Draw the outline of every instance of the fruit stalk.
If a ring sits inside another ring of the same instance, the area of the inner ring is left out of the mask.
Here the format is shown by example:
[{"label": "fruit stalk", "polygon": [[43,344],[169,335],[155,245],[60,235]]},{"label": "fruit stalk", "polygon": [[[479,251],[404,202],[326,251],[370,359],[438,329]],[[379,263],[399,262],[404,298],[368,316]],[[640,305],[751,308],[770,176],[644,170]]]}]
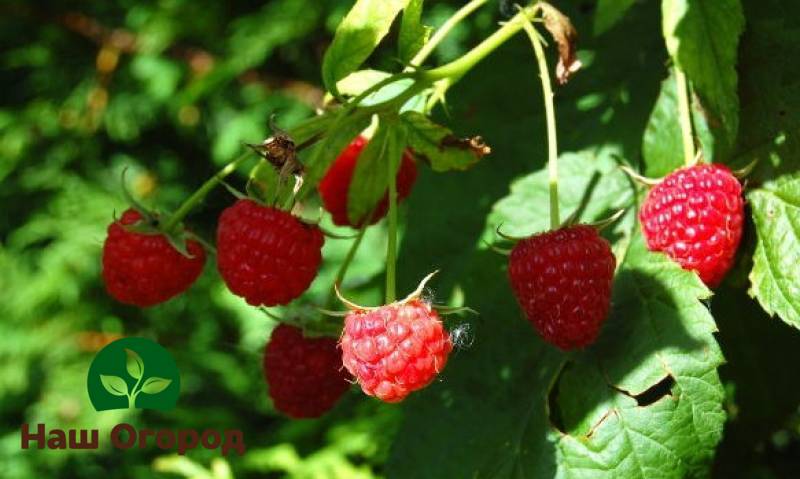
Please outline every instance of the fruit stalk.
[{"label": "fruit stalk", "polygon": [[688,92],[688,83],[684,72],[676,66],[675,71],[679,112],[679,119],[683,141],[684,161],[686,166],[693,166],[695,159],[695,154],[693,133],[690,106]]},{"label": "fruit stalk", "polygon": [[531,41],[537,59],[543,95],[546,117],[548,144],[548,166],[549,188],[550,218],[551,229],[557,229],[560,225],[558,194],[557,138],[555,114],[553,99],[554,96],[545,54],[541,38],[526,16],[523,20],[523,26]]},{"label": "fruit stalk", "polygon": [[369,226],[369,222],[365,222],[361,227],[355,239],[349,249],[344,260],[340,266],[336,276],[327,301],[326,300],[327,308],[331,306],[335,297],[335,286],[341,284],[344,279],[348,269],[357,252],[364,237],[366,231]]},{"label": "fruit stalk", "polygon": [[210,178],[183,203],[174,214],[171,215],[164,226],[164,230],[168,232],[172,232],[188,213],[193,209],[195,205],[203,200],[208,193],[237,168],[238,165],[250,156],[250,152],[245,152],[225,166]]},{"label": "fruit stalk", "polygon": [[396,261],[397,239],[397,192],[395,172],[396,172],[396,162],[400,160],[393,155],[390,159],[390,164],[387,177],[389,196],[388,225],[389,228],[387,246],[386,271],[386,294],[385,296],[387,304],[393,303],[396,299]]}]

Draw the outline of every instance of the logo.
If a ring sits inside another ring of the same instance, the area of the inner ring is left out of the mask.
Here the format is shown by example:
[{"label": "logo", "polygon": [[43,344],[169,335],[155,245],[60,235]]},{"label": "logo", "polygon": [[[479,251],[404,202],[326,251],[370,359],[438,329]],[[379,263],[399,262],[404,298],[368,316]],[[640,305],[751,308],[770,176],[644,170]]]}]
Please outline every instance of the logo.
[{"label": "logo", "polygon": [[[133,408],[166,410],[175,408],[180,391],[180,378],[178,369],[170,353],[158,344],[148,339],[133,337],[119,339],[107,345],[96,355],[89,368],[87,380],[87,388],[90,400],[96,411]],[[109,440],[115,449],[124,450],[133,448],[144,449],[153,445],[162,450],[176,450],[179,456],[200,446],[208,450],[219,449],[224,457],[232,450],[240,455],[245,455],[246,447],[242,431],[237,429],[218,430],[209,428],[201,431],[193,429],[137,429],[132,425],[123,422],[110,429]],[[32,446],[38,449],[63,450],[99,449],[100,430],[96,429],[48,429],[44,423],[37,423],[34,432],[29,423],[23,423],[20,430],[21,449],[26,450]]]},{"label": "logo", "polygon": [[90,366],[87,379],[87,388],[90,400],[96,411],[131,408],[169,410],[175,407],[180,391],[180,379],[179,372],[174,360],[168,351],[158,344],[146,338],[130,337],[117,340],[104,347],[95,357]]}]

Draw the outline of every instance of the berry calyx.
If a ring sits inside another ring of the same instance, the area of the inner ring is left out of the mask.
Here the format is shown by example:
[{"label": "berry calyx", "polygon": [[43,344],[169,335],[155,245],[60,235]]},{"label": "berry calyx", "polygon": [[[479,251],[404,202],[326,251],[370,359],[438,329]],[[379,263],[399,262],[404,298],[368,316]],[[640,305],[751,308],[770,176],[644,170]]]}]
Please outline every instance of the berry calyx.
[{"label": "berry calyx", "polygon": [[270,396],[276,409],[292,418],[313,418],[321,416],[333,407],[350,386],[349,377],[342,367],[340,356],[335,339],[323,337],[317,338],[305,338],[301,329],[281,323],[274,329],[265,349],[263,369]]},{"label": "berry calyx", "polygon": [[[317,187],[325,209],[330,213],[335,224],[341,226],[361,227],[364,223],[375,224],[387,214],[388,208],[388,193],[383,197],[368,221],[364,218],[356,222],[349,221],[348,212],[348,193],[358,160],[368,141],[364,136],[358,136],[343,150],[328,170]],[[404,200],[410,193],[417,176],[417,170],[415,161],[407,149],[402,157],[396,180],[398,201]]]},{"label": "berry calyx", "polygon": [[718,286],[733,264],[741,238],[744,220],[744,202],[741,183],[726,166],[715,164],[703,164],[678,169],[666,177],[649,191],[639,213],[639,218],[648,247],[652,251],[662,251],[685,269],[695,271],[706,285],[712,288]]},{"label": "berry calyx", "polygon": [[102,263],[102,276],[108,293],[120,302],[141,307],[149,307],[166,301],[188,289],[201,273],[206,259],[205,251],[199,242],[188,238],[185,242],[187,256],[179,252],[167,236],[152,225],[145,224],[145,219],[142,214],[132,208],[123,213],[122,217],[109,225],[103,248]]},{"label": "berry calyx", "polygon": [[405,300],[374,308],[364,308],[345,301],[353,310],[346,315],[343,334],[340,341],[343,365],[356,378],[364,393],[389,403],[400,402],[412,392],[423,388],[432,382],[445,366],[453,346],[451,339],[444,327],[437,311],[419,297],[424,281],[419,289]]},{"label": "berry calyx", "polygon": [[564,350],[584,347],[594,342],[608,315],[616,260],[607,241],[599,235],[594,227],[586,225],[576,225],[564,227],[522,239],[514,246],[509,257],[509,278],[514,293],[527,318],[545,340]]},{"label": "berry calyx", "polygon": [[287,304],[307,290],[316,275],[322,260],[321,251],[325,238],[317,226],[305,223],[288,212],[272,207],[264,206],[250,199],[241,199],[222,212],[218,223],[217,236],[217,264],[219,272],[230,291],[243,298],[251,305],[273,306]]}]

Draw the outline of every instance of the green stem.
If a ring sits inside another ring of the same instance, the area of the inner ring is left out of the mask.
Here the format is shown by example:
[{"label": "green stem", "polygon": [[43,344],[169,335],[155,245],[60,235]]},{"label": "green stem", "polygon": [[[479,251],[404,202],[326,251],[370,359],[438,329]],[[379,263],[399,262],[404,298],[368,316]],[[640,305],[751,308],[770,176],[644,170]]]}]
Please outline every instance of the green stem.
[{"label": "green stem", "polygon": [[335,295],[334,289],[335,285],[341,285],[344,280],[346,273],[360,246],[365,235],[366,230],[370,226],[366,221],[360,229],[355,239],[352,243],[343,262],[340,266],[336,276],[327,301],[326,302],[326,307],[329,308],[332,306]]},{"label": "green stem", "polygon": [[211,177],[182,204],[175,213],[170,216],[163,227],[164,231],[171,232],[178,226],[183,219],[196,205],[204,199],[206,195],[226,177],[234,171],[238,165],[250,156],[250,152],[245,152],[224,167]]},{"label": "green stem", "polygon": [[389,227],[387,244],[386,267],[386,304],[393,303],[396,299],[396,271],[397,237],[398,222],[397,213],[397,196],[395,163],[399,159],[391,158],[387,179],[388,183],[389,197],[388,223]]},{"label": "green stem", "polygon": [[423,47],[417,53],[410,62],[411,68],[421,66],[428,57],[454,27],[470,14],[485,4],[489,0],[472,0],[463,6],[440,27]]},{"label": "green stem", "polygon": [[675,71],[679,112],[679,119],[682,135],[684,155],[684,162],[686,166],[694,165],[695,157],[694,140],[693,136],[691,114],[688,92],[688,83],[684,72],[676,66]]},{"label": "green stem", "polygon": [[420,78],[430,81],[435,81],[448,78],[454,83],[470,70],[477,64],[523,28],[526,23],[530,21],[541,8],[538,3],[524,8],[500,28],[471,50],[461,57],[447,64],[431,70],[419,72]]},{"label": "green stem", "polygon": [[551,229],[557,229],[560,225],[558,190],[558,167],[557,162],[558,154],[555,112],[553,98],[554,96],[545,54],[541,39],[531,23],[526,18],[523,23],[523,27],[531,40],[537,60],[539,69],[545,107],[548,143],[548,171],[549,187],[550,219]]},{"label": "green stem", "polygon": [[128,396],[128,401],[129,403],[128,408],[130,409],[135,408],[135,402],[137,397],[139,393],[137,389],[140,385],[143,374],[142,374],[135,384],[134,387],[131,392]]}]

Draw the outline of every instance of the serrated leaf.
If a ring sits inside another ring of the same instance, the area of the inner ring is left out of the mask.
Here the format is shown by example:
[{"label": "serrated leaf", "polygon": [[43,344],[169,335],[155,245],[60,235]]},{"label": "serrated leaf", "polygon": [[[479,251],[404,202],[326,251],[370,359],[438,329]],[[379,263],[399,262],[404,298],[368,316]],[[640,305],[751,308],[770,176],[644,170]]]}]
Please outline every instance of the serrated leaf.
[{"label": "serrated leaf", "polygon": [[151,377],[146,380],[142,386],[141,391],[146,394],[157,394],[165,390],[172,383],[171,379],[162,378],[158,377]]},{"label": "serrated leaf", "polygon": [[[669,77],[662,82],[660,94],[651,114],[644,135],[642,145],[642,154],[644,162],[644,174],[651,177],[662,177],[684,165],[683,149],[677,97],[677,82],[673,71]],[[693,133],[700,139],[705,160],[711,162],[714,158],[714,143],[706,119],[702,113],[692,108]]]},{"label": "serrated leaf", "polygon": [[758,189],[752,191],[748,194],[757,235],[757,241],[750,278],[751,284],[750,294],[756,297],[766,312],[771,315],[778,315],[782,320],[796,328],[800,328],[800,270],[797,266],[800,261],[800,174],[783,177]]},{"label": "serrated leaf", "polygon": [[408,143],[415,153],[425,158],[431,166],[434,171],[465,170],[477,163],[484,155],[489,154],[491,150],[480,137],[468,138],[458,138],[447,128],[437,124],[421,113],[412,111],[402,113],[401,118],[408,132]]},{"label": "serrated leaf", "polygon": [[[612,311],[597,344],[570,357],[543,343],[509,303],[506,283],[479,281],[484,304],[476,304],[477,310],[492,310],[492,325],[456,368],[447,369],[435,389],[408,407],[405,428],[400,432],[389,466],[390,477],[571,477],[680,478],[706,475],[726,417],[721,406],[725,395],[716,370],[723,360],[713,336],[716,326],[703,302],[711,294],[696,277],[662,255],[648,252],[638,232],[615,281]],[[448,461],[437,460],[439,444],[447,444]],[[483,261],[466,274],[479,274],[487,265]],[[470,300],[476,289],[466,290],[466,302]],[[420,440],[432,447],[418,448]],[[559,394],[548,394],[555,387]]]},{"label": "serrated leaf", "polygon": [[[562,154],[558,159],[559,173],[559,203],[562,217],[567,217],[580,208],[579,221],[590,222],[606,218],[620,209],[631,205],[634,195],[633,185],[619,167],[619,163],[614,159],[608,150],[598,152],[586,151]],[[513,236],[525,236],[550,229],[548,175],[545,170],[540,170],[515,180],[512,184],[510,193],[496,203],[489,219],[490,226],[495,227],[500,226],[503,233]],[[491,241],[496,236],[494,231],[489,231],[486,241]]]},{"label": "serrated leaf", "polygon": [[398,52],[400,60],[404,63],[409,63],[416,54],[425,44],[428,40],[432,32],[432,28],[422,24],[421,19],[424,0],[410,0],[403,13],[398,42]]},{"label": "serrated leaf", "polygon": [[128,386],[124,379],[117,376],[107,375],[100,375],[101,382],[106,391],[115,396],[128,396]]},{"label": "serrated leaf", "polygon": [[308,193],[314,190],[333,162],[347,145],[365,129],[369,126],[371,116],[359,108],[346,118],[338,122],[334,121],[331,125],[322,141],[310,149],[307,160],[303,162],[305,169],[305,173],[303,185],[298,195],[298,199],[305,197]]},{"label": "serrated leaf", "polygon": [[622,19],[627,11],[636,3],[636,0],[598,0],[596,8],[596,12],[594,18],[594,24],[593,28],[595,35],[599,35],[610,29]]},{"label": "serrated leaf", "polygon": [[334,95],[338,95],[337,82],[360,67],[387,33],[397,15],[407,4],[409,0],[358,0],[337,28],[333,41],[324,56],[322,68],[323,81],[327,89]]},{"label": "serrated leaf", "polygon": [[348,216],[353,224],[359,224],[371,215],[388,191],[388,177],[395,178],[400,165],[400,160],[406,144],[406,131],[396,118],[382,117],[378,128],[373,137],[367,144],[359,156],[348,191]]},{"label": "serrated leaf", "polygon": [[126,358],[126,368],[129,375],[135,379],[139,379],[142,377],[144,369],[144,364],[142,359],[135,351],[125,348]]},{"label": "serrated leaf", "polygon": [[729,153],[735,143],[739,124],[739,102],[737,92],[737,79],[736,64],[739,39],[744,27],[744,19],[740,0],[719,0],[711,2],[700,0],[662,0],[663,31],[668,51],[676,63],[686,74],[706,111],[708,122],[717,141],[716,151],[724,156]]}]

